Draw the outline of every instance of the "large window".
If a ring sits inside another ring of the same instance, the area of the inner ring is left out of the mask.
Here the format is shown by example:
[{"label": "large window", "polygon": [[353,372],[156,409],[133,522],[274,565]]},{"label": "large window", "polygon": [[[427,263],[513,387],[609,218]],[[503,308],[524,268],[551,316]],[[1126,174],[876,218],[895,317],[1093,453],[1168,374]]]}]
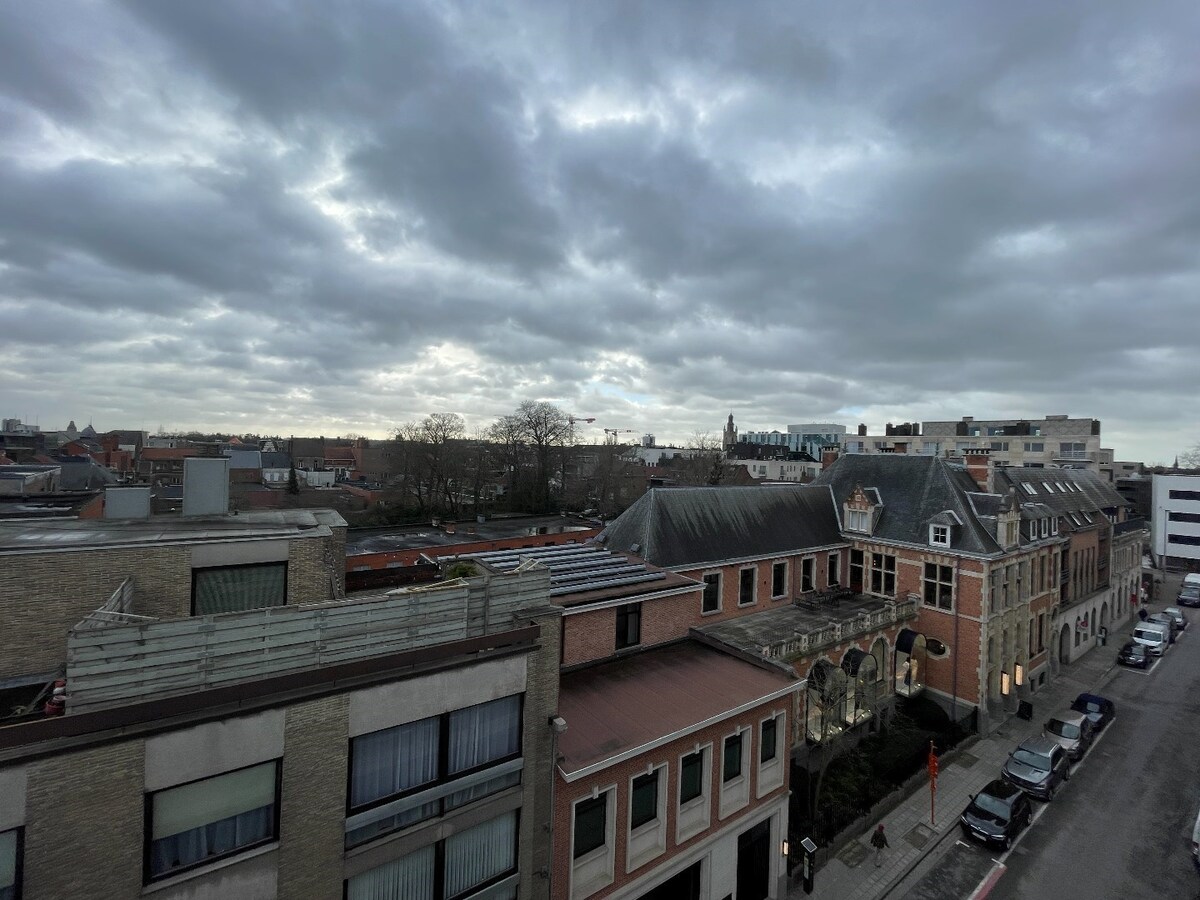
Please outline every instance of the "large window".
[{"label": "large window", "polygon": [[597,797],[583,800],[575,804],[574,817],[574,841],[573,858],[577,859],[601,847],[606,844],[608,795],[606,791]]},{"label": "large window", "polygon": [[1188,490],[1169,490],[1168,495],[1170,500],[1181,500],[1200,501],[1200,491]]},{"label": "large window", "polygon": [[877,553],[871,553],[871,593],[886,596],[894,596],[895,592],[896,566],[896,557],[889,554]]},{"label": "large window", "polygon": [[522,695],[514,695],[353,738],[350,751],[350,776],[346,841],[348,847],[445,812],[520,782]]},{"label": "large window", "polygon": [[0,832],[0,900],[17,900],[21,895],[22,839],[23,835],[22,828]]},{"label": "large window", "polygon": [[809,592],[815,590],[815,561],[813,557],[804,557],[801,562],[801,592]]},{"label": "large window", "polygon": [[827,586],[832,587],[839,586],[840,582],[839,563],[839,554],[835,552],[828,555],[827,579]]},{"label": "large window", "polygon": [[928,563],[924,563],[923,596],[925,605],[933,606],[943,609],[951,609],[953,605],[953,570],[951,566]]},{"label": "large window", "polygon": [[516,873],[518,826],[518,814],[514,811],[455,834],[441,841],[353,877],[346,882],[346,900],[464,900],[489,887],[497,886],[486,893],[486,898],[516,898],[516,883],[507,888],[498,887]]},{"label": "large window", "polygon": [[739,605],[743,606],[747,605],[751,605],[755,603],[755,594],[757,570],[753,567],[744,568],[739,571]]},{"label": "large window", "polygon": [[638,776],[633,779],[631,791],[630,829],[636,829],[658,818],[659,769],[656,771]]},{"label": "large window", "polygon": [[701,750],[683,757],[680,768],[679,797],[679,802],[681,806],[698,797],[703,793],[703,783],[705,750]]},{"label": "large window", "polygon": [[864,585],[865,559],[864,551],[856,549],[851,549],[850,554],[849,574],[851,590],[858,592],[862,591]]},{"label": "large window", "polygon": [[641,603],[635,603],[621,606],[617,608],[616,619],[616,649],[623,649],[640,644],[640,633]]},{"label": "large window", "polygon": [[702,603],[702,613],[718,612],[721,608],[721,573],[708,573],[703,576],[704,589]]},{"label": "large window", "polygon": [[287,562],[272,562],[255,564],[193,569],[192,614],[199,616],[284,605],[287,597]]},{"label": "large window", "polygon": [[847,517],[847,530],[862,532],[870,532],[870,525],[869,512],[861,510],[848,510]]},{"label": "large window", "polygon": [[148,837],[144,876],[148,882],[273,841],[278,837],[279,811],[279,762],[270,761],[213,777],[203,779],[146,795],[146,816]]},{"label": "large window", "polygon": [[762,722],[760,740],[760,763],[766,763],[774,759],[777,754],[777,745],[779,717],[773,717]]},{"label": "large window", "polygon": [[772,598],[778,598],[783,597],[787,592],[787,575],[788,565],[786,561],[781,561],[773,563],[772,570]]}]

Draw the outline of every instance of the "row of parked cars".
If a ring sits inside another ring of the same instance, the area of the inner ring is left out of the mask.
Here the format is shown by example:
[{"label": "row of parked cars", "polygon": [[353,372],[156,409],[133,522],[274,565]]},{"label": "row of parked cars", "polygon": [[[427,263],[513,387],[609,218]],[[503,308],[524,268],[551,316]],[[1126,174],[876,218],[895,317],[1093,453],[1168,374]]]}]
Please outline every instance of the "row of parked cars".
[{"label": "row of parked cars", "polygon": [[1044,723],[1041,735],[1025,740],[1010,754],[1001,771],[1001,777],[990,782],[973,797],[959,819],[963,834],[968,838],[1007,850],[1018,834],[1030,824],[1034,812],[1030,797],[1049,802],[1070,777],[1070,765],[1083,757],[1095,738],[1115,716],[1115,705],[1104,697],[1085,693],[1079,695],[1069,709],[1054,715]]},{"label": "row of parked cars", "polygon": [[1200,607],[1200,574],[1196,573],[1190,573],[1185,575],[1179,594],[1177,598],[1177,603],[1182,606],[1193,607]]},{"label": "row of parked cars", "polygon": [[1146,669],[1151,664],[1153,657],[1163,655],[1169,646],[1175,642],[1177,635],[1187,627],[1188,619],[1179,607],[1168,607],[1161,612],[1149,615],[1135,625],[1131,639],[1124,644],[1118,653],[1117,660],[1119,664]]}]

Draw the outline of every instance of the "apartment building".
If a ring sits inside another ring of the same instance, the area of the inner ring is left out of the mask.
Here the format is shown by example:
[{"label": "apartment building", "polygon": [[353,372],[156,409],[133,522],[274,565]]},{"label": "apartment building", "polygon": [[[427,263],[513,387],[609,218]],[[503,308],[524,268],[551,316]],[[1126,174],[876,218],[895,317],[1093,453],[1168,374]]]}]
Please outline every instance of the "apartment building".
[{"label": "apartment building", "polygon": [[1185,568],[1189,571],[1200,571],[1200,476],[1188,475],[1154,475],[1152,483],[1153,533],[1153,547],[1160,566]]},{"label": "apartment building", "polygon": [[752,444],[784,448],[789,451],[806,453],[819,460],[823,451],[831,447],[836,448],[841,446],[846,435],[846,426],[829,423],[804,423],[787,426],[787,432],[774,431],[746,431],[737,435],[737,441]]},{"label": "apartment building", "polygon": [[327,510],[273,514],[79,523],[55,536],[41,530],[24,550],[18,534],[5,535],[3,618],[52,608],[56,624],[85,599],[93,607],[64,630],[44,620],[45,641],[4,633],[5,670],[36,674],[54,659],[65,682],[65,714],[46,718],[36,710],[0,720],[0,872],[13,882],[3,888],[22,898],[108,897],[215,898],[456,898],[549,897],[550,798],[540,781],[551,765],[557,694],[561,610],[547,603],[550,573],[544,568],[348,598],[340,594],[344,522]]}]

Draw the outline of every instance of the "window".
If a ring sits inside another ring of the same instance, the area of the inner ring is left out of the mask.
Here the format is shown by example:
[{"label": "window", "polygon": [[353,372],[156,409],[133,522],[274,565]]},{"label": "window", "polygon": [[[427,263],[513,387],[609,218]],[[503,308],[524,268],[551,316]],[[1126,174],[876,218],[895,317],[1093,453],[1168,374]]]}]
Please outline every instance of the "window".
[{"label": "window", "polygon": [[775,759],[777,755],[778,723],[778,717],[773,717],[762,722],[760,740],[760,763],[766,763]]},{"label": "window", "polygon": [[839,586],[840,582],[839,563],[840,557],[838,553],[831,553],[828,555],[827,578],[827,586],[832,587]]},{"label": "window", "polygon": [[847,529],[860,532],[870,532],[869,515],[868,511],[859,510],[848,510]]},{"label": "window", "polygon": [[616,649],[623,649],[638,645],[640,641],[640,625],[641,607],[640,603],[622,605],[617,608],[616,619]]},{"label": "window", "polygon": [[756,569],[752,567],[740,569],[739,574],[739,606],[751,605],[755,603]]},{"label": "window", "polygon": [[275,760],[152,793],[146,796],[147,840],[144,875],[146,883],[271,842],[278,837],[280,764]]},{"label": "window", "polygon": [[1167,537],[1168,543],[1187,546],[1200,546],[1200,536],[1168,533]]},{"label": "window", "polygon": [[718,612],[721,608],[721,573],[710,573],[703,576],[704,589],[702,603],[702,613]]},{"label": "window", "polygon": [[1034,452],[1039,453],[1044,452],[1044,442],[1024,442],[1024,452]]},{"label": "window", "polygon": [[192,575],[192,614],[198,616],[286,605],[287,561],[194,569]]},{"label": "window", "polygon": [[597,797],[582,800],[575,805],[574,822],[574,841],[573,858],[576,859],[606,845],[608,793],[604,792]]},{"label": "window", "polygon": [[727,783],[740,777],[742,773],[742,755],[743,739],[742,734],[738,733],[727,737],[724,742],[722,774],[723,782]]},{"label": "window", "polygon": [[[522,696],[518,694],[355,737],[351,740],[346,842],[347,848],[437,815],[520,783]],[[488,769],[499,769],[489,778]]]},{"label": "window", "polygon": [[951,609],[953,600],[953,570],[951,566],[925,562],[923,583],[924,591],[924,604],[943,609]]},{"label": "window", "polygon": [[23,830],[19,828],[0,832],[0,900],[17,900],[21,895]]},{"label": "window", "polygon": [[810,592],[815,590],[815,579],[814,575],[815,561],[813,557],[806,557],[801,560],[801,592]]},{"label": "window", "polygon": [[659,770],[635,777],[632,783],[631,796],[630,829],[634,830],[658,818],[658,802]]},{"label": "window", "polygon": [[[518,823],[518,814],[514,811],[459,832],[443,840],[350,878],[346,883],[346,900],[409,900],[413,898],[448,900],[463,897],[506,880],[516,872]],[[487,897],[515,897],[515,890],[507,895],[488,892]]]},{"label": "window", "polygon": [[1009,442],[1005,441],[1004,442],[998,441],[992,441],[990,444],[990,449],[994,451],[1008,451],[1009,447]]},{"label": "window", "polygon": [[1176,512],[1168,511],[1168,521],[1188,523],[1200,523],[1200,514],[1196,513]]},{"label": "window", "polygon": [[787,592],[787,570],[788,566],[786,561],[781,561],[773,563],[772,570],[772,597],[776,598],[783,597]]},{"label": "window", "polygon": [[702,750],[685,756],[681,762],[680,771],[679,802],[681,806],[701,796],[703,792],[704,758],[706,753]]},{"label": "window", "polygon": [[1186,490],[1169,490],[1168,495],[1170,500],[1181,500],[1200,501],[1200,491]]},{"label": "window", "polygon": [[896,559],[893,555],[878,553],[871,553],[871,593],[894,597],[895,591],[895,585]]},{"label": "window", "polygon": [[1037,493],[1035,486],[1032,484],[1024,481],[1021,485],[1027,494],[1032,495],[1036,495]]},{"label": "window", "polygon": [[864,574],[865,570],[864,551],[856,549],[851,549],[850,554],[849,572],[850,578],[850,586],[853,591],[861,591],[864,584]]},{"label": "window", "polygon": [[931,525],[929,540],[931,544],[941,546],[950,546],[950,530],[949,526],[943,525]]},{"label": "window", "polygon": [[1049,532],[1049,520],[1045,518],[1040,520],[1040,534],[1043,538],[1048,536]]}]

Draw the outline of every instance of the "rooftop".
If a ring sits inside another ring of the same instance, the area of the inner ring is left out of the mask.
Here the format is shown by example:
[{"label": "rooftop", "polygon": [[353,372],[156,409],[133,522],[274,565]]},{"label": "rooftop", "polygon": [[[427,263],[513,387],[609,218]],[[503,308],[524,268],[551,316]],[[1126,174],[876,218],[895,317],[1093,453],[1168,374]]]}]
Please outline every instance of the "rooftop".
[{"label": "rooftop", "polygon": [[326,534],[328,528],[345,526],[345,521],[332,509],[258,511],[226,516],[181,517],[161,516],[137,520],[115,520],[95,519],[11,520],[0,522],[0,554],[117,546],[133,546],[214,541],[259,539]]},{"label": "rooftop", "polygon": [[456,523],[454,532],[448,533],[433,524],[392,529],[381,533],[351,535],[347,543],[347,555],[443,547],[464,543],[587,530],[593,527],[590,523],[560,516],[504,518],[490,519],[483,523]]},{"label": "rooftop", "polygon": [[750,663],[694,641],[682,641],[562,675],[558,710],[569,726],[559,739],[560,770],[568,781],[584,776],[591,767],[613,764],[761,703],[799,689],[803,682],[778,671]]}]

